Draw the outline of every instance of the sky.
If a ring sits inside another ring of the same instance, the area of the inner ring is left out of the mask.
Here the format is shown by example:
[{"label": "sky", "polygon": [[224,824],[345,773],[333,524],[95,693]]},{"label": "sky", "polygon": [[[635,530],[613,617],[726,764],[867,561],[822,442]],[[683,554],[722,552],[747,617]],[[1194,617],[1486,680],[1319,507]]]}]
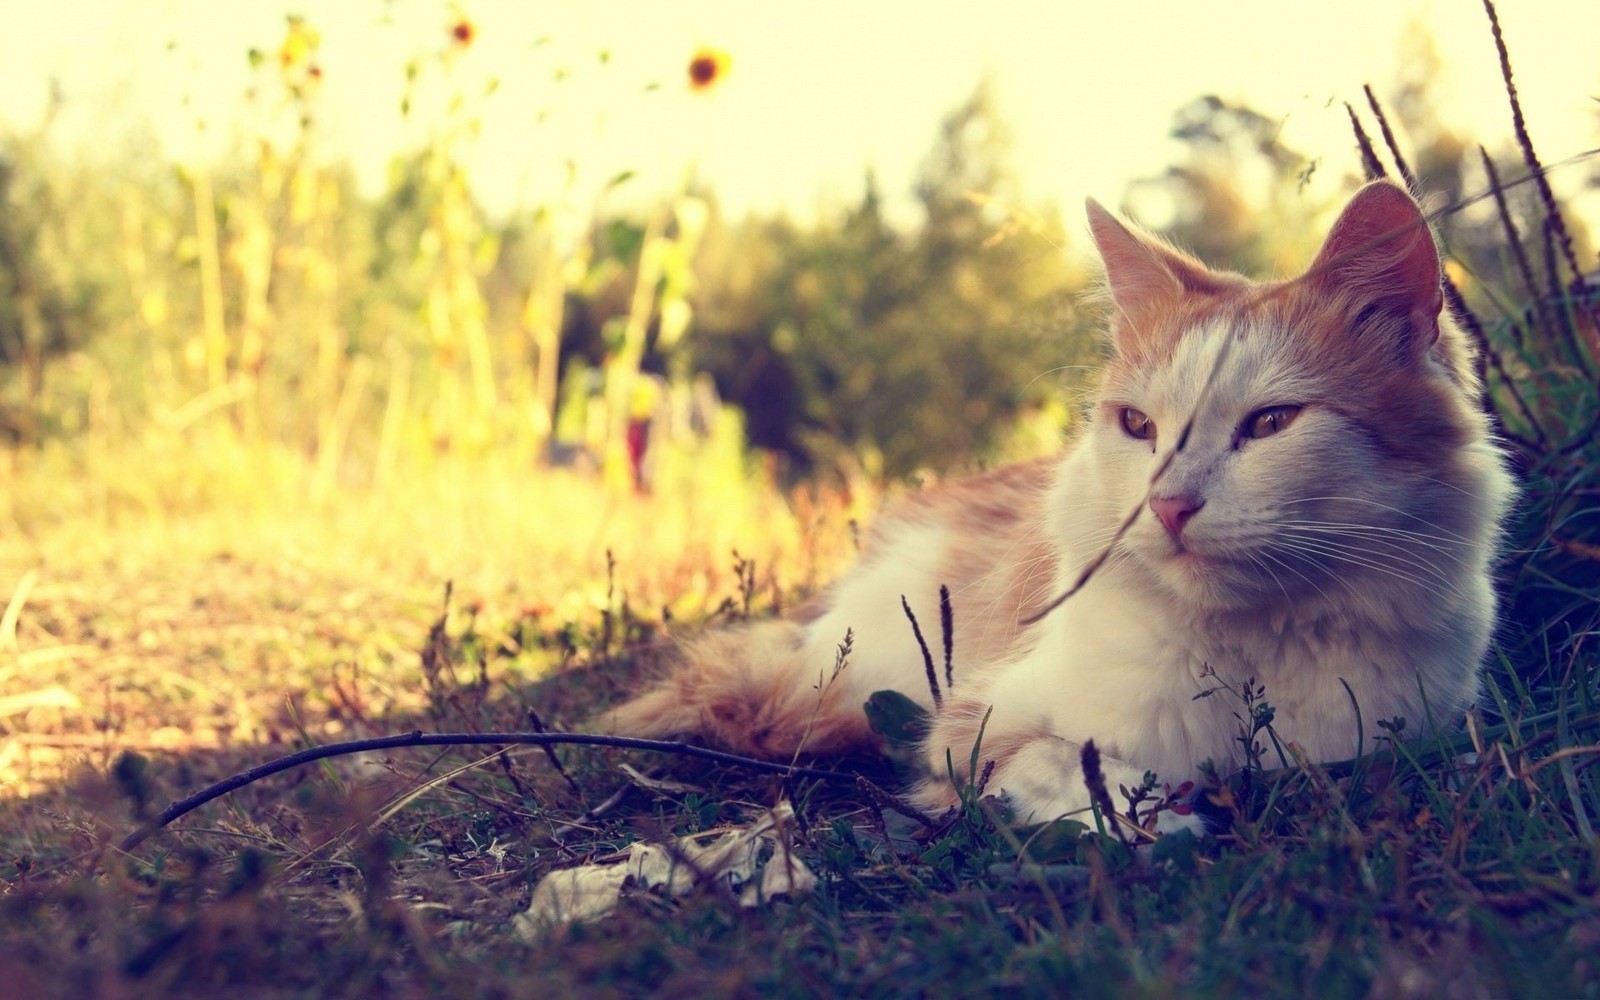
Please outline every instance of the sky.
[{"label": "sky", "polygon": [[[1342,101],[1360,102],[1363,82],[1384,93],[1401,77],[1407,26],[1425,25],[1441,57],[1432,83],[1445,120],[1496,146],[1510,135],[1509,113],[1483,8],[1476,0],[1353,0],[1316,4],[1245,0],[1214,3],[987,0],[983,3],[822,0],[801,3],[580,0],[300,0],[61,0],[27,7],[0,39],[0,130],[37,131],[53,92],[59,99],[51,141],[89,156],[118,156],[126,136],[147,127],[163,155],[181,162],[214,160],[238,148],[263,119],[242,114],[252,79],[247,51],[277,52],[285,34],[285,13],[299,12],[320,35],[316,128],[321,156],[349,161],[366,189],[377,190],[395,153],[424,141],[449,121],[477,123],[476,135],[456,140],[478,198],[497,213],[567,199],[591,206],[615,175],[631,170],[633,179],[604,197],[627,200],[673,189],[692,173],[710,184],[729,213],[782,210],[802,218],[855,200],[870,166],[895,211],[907,212],[912,181],[944,114],[987,78],[1014,136],[1014,160],[1025,195],[1071,208],[1090,195],[1115,205],[1130,178],[1158,173],[1174,154],[1168,131],[1175,109],[1204,92],[1243,101],[1283,123],[1287,142],[1327,161],[1329,182],[1356,168]],[[1499,7],[1531,130],[1547,162],[1600,144],[1600,3],[1595,0],[1501,0]],[[685,68],[701,46],[724,50],[732,60],[726,77],[706,93],[690,93]],[[472,44],[445,61],[450,26],[463,15],[475,26]],[[399,112],[408,60],[421,65],[411,115]],[[453,120],[444,109],[452,96],[463,100]]]}]

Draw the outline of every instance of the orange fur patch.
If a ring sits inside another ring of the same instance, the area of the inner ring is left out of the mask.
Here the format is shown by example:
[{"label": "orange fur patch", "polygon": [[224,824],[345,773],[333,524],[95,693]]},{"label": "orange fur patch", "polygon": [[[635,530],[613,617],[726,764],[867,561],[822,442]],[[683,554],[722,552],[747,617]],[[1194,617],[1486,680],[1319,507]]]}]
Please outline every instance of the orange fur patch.
[{"label": "orange fur patch", "polygon": [[846,703],[840,688],[829,685],[818,664],[803,663],[799,655],[803,633],[793,622],[766,622],[745,629],[711,633],[686,646],[678,667],[654,689],[605,713],[601,725],[610,732],[635,736],[699,735],[731,751],[764,758],[787,759],[799,751],[826,753],[877,743],[860,706]]},{"label": "orange fur patch", "polygon": [[[948,525],[952,528],[935,582],[951,588],[957,662],[970,669],[980,668],[1016,650],[1022,619],[1036,609],[1050,588],[1056,568],[1056,544],[1041,528],[1049,523],[1046,506],[1058,458],[1048,457],[1011,465],[909,496],[902,504],[881,519],[868,544],[865,558],[892,557],[892,548],[883,538],[907,523]],[[937,631],[923,624],[930,643],[937,645]]]}]

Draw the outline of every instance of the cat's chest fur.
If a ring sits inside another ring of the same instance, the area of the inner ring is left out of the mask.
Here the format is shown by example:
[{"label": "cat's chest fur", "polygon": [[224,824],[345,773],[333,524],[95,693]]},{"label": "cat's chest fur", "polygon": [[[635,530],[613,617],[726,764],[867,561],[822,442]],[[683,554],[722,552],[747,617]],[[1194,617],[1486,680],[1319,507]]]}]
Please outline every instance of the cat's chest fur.
[{"label": "cat's chest fur", "polygon": [[[1182,774],[1202,759],[1227,767],[1242,762],[1240,738],[1252,709],[1242,692],[1273,707],[1275,732],[1316,760],[1340,759],[1359,753],[1358,734],[1376,735],[1376,721],[1405,717],[1413,733],[1460,713],[1477,695],[1476,663],[1487,640],[1493,600],[1480,566],[1441,557],[1420,531],[1394,535],[1374,522],[1345,525],[1346,551],[1324,540],[1315,544],[1325,574],[1292,564],[1280,541],[1260,542],[1293,531],[1293,519],[1250,512],[1250,504],[1215,487],[1213,505],[1195,520],[1193,545],[1242,556],[1218,570],[1201,557],[1193,567],[1173,569],[1172,541],[1147,515],[1114,546],[1112,558],[1095,564],[1128,506],[1127,484],[1149,479],[1144,464],[1131,469],[1115,442],[1090,435],[1062,461],[1038,514],[1038,529],[1056,539],[1054,593],[1077,591],[1042,620],[1017,632],[1015,652],[980,674],[978,695],[1007,726],[1094,740],[1109,753],[1167,774]],[[1361,493],[1325,455],[1274,471],[1275,483],[1253,490],[1288,488],[1294,497]],[[1218,603],[1210,586],[1217,578],[1251,595],[1243,604]],[[1395,470],[1384,480],[1387,490],[1403,477]],[[1093,568],[1087,582],[1076,588],[1084,568]]]},{"label": "cat's chest fur", "polygon": [[[986,676],[988,690],[979,696],[1009,718],[1036,717],[1043,729],[1095,741],[1108,752],[1168,775],[1183,775],[1196,761],[1209,759],[1224,769],[1241,761],[1239,738],[1250,710],[1241,691],[1248,686],[1275,708],[1275,728],[1317,760],[1354,756],[1358,705],[1369,734],[1377,732],[1372,720],[1407,714],[1415,721],[1420,680],[1396,662],[1411,637],[1391,632],[1372,622],[1333,612],[1279,610],[1262,614],[1189,614],[1151,596],[1129,593],[1113,575],[1092,583],[1043,624],[1028,652]],[[1437,708],[1454,712],[1459,703]]]}]

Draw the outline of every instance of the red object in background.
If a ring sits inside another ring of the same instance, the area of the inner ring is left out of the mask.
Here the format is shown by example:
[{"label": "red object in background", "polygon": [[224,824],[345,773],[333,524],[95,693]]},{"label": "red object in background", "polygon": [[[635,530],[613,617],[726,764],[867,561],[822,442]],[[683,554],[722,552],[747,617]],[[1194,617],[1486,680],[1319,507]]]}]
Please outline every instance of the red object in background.
[{"label": "red object in background", "polygon": [[626,429],[626,445],[630,467],[636,491],[642,493],[646,492],[643,474],[643,457],[648,446],[649,430],[649,420],[636,418],[630,420]]}]

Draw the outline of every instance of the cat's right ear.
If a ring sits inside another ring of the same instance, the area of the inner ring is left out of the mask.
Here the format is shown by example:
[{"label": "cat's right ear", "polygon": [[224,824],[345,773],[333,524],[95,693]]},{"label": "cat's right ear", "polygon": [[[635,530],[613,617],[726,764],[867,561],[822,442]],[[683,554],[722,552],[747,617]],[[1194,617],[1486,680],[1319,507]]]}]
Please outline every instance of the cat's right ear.
[{"label": "cat's right ear", "polygon": [[1438,253],[1427,219],[1406,188],[1382,179],[1365,185],[1342,211],[1306,277],[1327,289],[1345,292],[1359,308],[1391,315],[1404,321],[1413,355],[1426,351],[1439,337],[1439,319],[1444,303]]}]

